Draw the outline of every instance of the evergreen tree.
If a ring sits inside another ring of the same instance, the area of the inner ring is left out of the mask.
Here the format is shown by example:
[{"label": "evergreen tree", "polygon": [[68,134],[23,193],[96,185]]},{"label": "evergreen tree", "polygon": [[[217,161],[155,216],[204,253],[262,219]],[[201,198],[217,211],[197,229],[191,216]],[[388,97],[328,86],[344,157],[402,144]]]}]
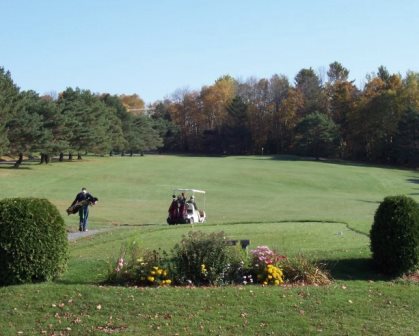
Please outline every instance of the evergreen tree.
[{"label": "evergreen tree", "polygon": [[321,157],[331,157],[336,153],[339,142],[339,134],[338,129],[334,122],[326,114],[315,112],[304,117],[296,127],[295,145],[300,154],[314,156],[317,160]]},{"label": "evergreen tree", "polygon": [[20,93],[20,98],[17,105],[15,114],[13,116],[6,124],[8,131],[8,136],[10,143],[11,152],[17,154],[28,154],[45,146],[48,142],[52,140],[52,132],[48,129],[44,127],[44,121],[42,116],[40,113],[40,101],[38,95],[32,91],[29,91]]},{"label": "evergreen tree", "polygon": [[144,116],[136,116],[133,120],[130,126],[130,130],[127,137],[128,141],[128,150],[131,154],[140,152],[143,155],[144,151],[153,150],[157,149],[163,146],[163,141],[159,134],[157,129],[154,128],[153,122],[151,118]]},{"label": "evergreen tree", "polygon": [[411,109],[409,109],[404,115],[400,121],[398,127],[397,134],[394,141],[394,149],[395,161],[401,164],[406,165],[413,167],[419,166],[419,111]]},{"label": "evergreen tree", "polygon": [[222,133],[224,152],[231,154],[246,154],[250,150],[251,136],[249,128],[249,122],[247,112],[247,106],[239,96],[236,96],[227,107],[227,111],[228,115],[225,123],[222,129]]},{"label": "evergreen tree", "polygon": [[7,71],[2,67],[0,67],[0,155],[9,152],[10,148],[9,149],[8,128],[5,126],[16,113],[16,109],[19,98],[19,89],[14,83],[12,79],[9,71]]}]

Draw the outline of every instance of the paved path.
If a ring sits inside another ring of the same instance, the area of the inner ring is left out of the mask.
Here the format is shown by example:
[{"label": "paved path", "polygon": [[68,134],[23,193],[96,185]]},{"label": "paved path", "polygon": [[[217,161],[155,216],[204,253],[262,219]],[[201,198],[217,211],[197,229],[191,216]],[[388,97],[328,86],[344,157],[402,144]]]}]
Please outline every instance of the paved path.
[{"label": "paved path", "polygon": [[91,236],[101,232],[108,231],[107,229],[93,229],[86,232],[82,232],[78,231],[76,232],[72,232],[68,233],[68,240],[71,241],[81,238]]}]

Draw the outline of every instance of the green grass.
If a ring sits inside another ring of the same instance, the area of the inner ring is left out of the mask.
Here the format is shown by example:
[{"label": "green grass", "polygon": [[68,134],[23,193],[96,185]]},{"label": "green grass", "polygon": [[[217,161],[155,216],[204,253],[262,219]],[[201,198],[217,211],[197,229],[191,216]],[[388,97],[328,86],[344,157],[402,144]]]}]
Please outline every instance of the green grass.
[{"label": "green grass", "polygon": [[[90,228],[105,228],[110,230],[92,237],[70,242],[69,270],[59,279],[51,283],[6,287],[0,288],[0,335],[15,335],[20,331],[25,335],[101,335],[113,333],[124,335],[272,335],[418,335],[417,316],[419,312],[418,285],[399,281],[391,281],[375,273],[371,266],[368,234],[378,203],[387,195],[406,194],[419,201],[419,173],[415,171],[353,164],[343,164],[287,159],[280,157],[241,157],[211,158],[154,155],[142,157],[86,158],[83,162],[57,163],[47,166],[28,164],[17,170],[0,167],[0,189],[3,197],[45,197],[58,206],[64,217],[69,231],[77,230],[77,216],[66,216],[65,210],[81,187],[85,186],[101,200],[91,211]],[[134,240],[145,248],[159,248],[170,250],[190,229],[207,231],[223,231],[231,239],[251,239],[251,248],[261,245],[269,245],[288,255],[303,254],[311,259],[326,262],[335,282],[325,287],[270,288],[255,286],[241,286],[218,288],[132,288],[99,286],[106,276],[110,260],[114,261],[124,243]],[[176,186],[207,190],[206,205],[208,224],[168,226],[165,222],[172,191]]]}]

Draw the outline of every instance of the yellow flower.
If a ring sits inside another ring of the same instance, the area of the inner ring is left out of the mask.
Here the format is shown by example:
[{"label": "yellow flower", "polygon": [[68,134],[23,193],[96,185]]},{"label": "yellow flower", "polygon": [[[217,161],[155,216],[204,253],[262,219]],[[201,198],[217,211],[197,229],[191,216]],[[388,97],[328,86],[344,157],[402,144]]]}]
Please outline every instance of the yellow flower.
[{"label": "yellow flower", "polygon": [[160,269],[159,269],[156,271],[158,275],[161,275],[163,271]]},{"label": "yellow flower", "polygon": [[154,282],[155,278],[152,276],[148,276],[147,279],[148,281],[153,282]]},{"label": "yellow flower", "polygon": [[280,281],[279,280],[275,280],[274,284],[275,282],[275,285],[279,285],[280,283]]},{"label": "yellow flower", "polygon": [[163,276],[166,276],[167,275],[167,271],[165,270],[163,270]]},{"label": "yellow flower", "polygon": [[268,279],[271,280],[273,278],[272,275],[268,275]]},{"label": "yellow flower", "polygon": [[155,275],[157,273],[155,271],[151,271],[150,273],[151,275]]},{"label": "yellow flower", "polygon": [[268,282],[264,281],[263,284],[264,285],[268,285]]}]

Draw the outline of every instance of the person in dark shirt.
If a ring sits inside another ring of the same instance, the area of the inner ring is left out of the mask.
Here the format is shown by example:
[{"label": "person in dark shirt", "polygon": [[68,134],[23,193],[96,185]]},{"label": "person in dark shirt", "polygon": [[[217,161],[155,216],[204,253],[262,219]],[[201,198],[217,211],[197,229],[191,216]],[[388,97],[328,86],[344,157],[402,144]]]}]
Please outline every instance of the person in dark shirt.
[{"label": "person in dark shirt", "polygon": [[83,187],[81,191],[77,194],[75,199],[71,205],[72,206],[76,204],[77,203],[81,205],[78,212],[79,212],[79,216],[80,220],[79,225],[79,231],[88,231],[87,226],[88,223],[89,207],[90,204],[95,204],[98,199],[97,198],[92,196],[88,191],[87,193],[87,189]]}]

